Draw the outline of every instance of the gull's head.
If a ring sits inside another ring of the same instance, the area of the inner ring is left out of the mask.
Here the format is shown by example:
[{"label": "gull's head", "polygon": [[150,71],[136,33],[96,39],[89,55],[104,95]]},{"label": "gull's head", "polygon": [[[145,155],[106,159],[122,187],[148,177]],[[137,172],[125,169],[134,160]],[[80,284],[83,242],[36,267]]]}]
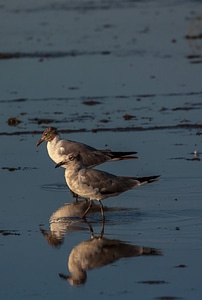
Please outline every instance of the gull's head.
[{"label": "gull's head", "polygon": [[82,165],[82,158],[79,152],[75,153],[72,153],[68,154],[64,160],[60,162],[55,165],[55,168],[57,168],[61,166],[65,166],[68,167],[70,165],[80,165],[78,166]]},{"label": "gull's head", "polygon": [[50,142],[53,140],[58,133],[57,134],[57,129],[54,127],[49,127],[47,128],[46,128],[44,132],[43,132],[41,137],[39,141],[37,142],[36,146],[38,146],[43,142],[45,141]]}]

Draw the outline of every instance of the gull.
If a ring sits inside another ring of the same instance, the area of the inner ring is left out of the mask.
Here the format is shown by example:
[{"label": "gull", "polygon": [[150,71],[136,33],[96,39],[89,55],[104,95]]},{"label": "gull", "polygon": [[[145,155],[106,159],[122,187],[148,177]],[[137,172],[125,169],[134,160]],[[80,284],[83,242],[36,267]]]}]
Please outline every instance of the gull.
[{"label": "gull", "polygon": [[86,167],[93,167],[102,163],[107,162],[120,160],[133,159],[137,159],[137,156],[130,156],[138,152],[115,152],[107,149],[103,150],[99,150],[83,143],[77,142],[76,141],[60,139],[59,133],[55,127],[48,127],[42,134],[41,139],[37,142],[36,146],[39,146],[42,142],[47,141],[47,150],[50,157],[56,164],[64,160],[66,155],[73,152],[79,152],[82,157],[83,161],[83,165]]},{"label": "gull", "polygon": [[126,191],[140,186],[149,183],[155,182],[159,176],[139,177],[118,176],[99,170],[86,168],[82,163],[82,158],[80,153],[70,153],[65,159],[54,167],[65,166],[65,176],[66,182],[69,188],[75,193],[86,199],[90,199],[89,205],[82,217],[84,219],[93,204],[93,200],[97,200],[99,201],[102,217],[104,220],[104,211],[103,206],[101,200],[118,195]]}]

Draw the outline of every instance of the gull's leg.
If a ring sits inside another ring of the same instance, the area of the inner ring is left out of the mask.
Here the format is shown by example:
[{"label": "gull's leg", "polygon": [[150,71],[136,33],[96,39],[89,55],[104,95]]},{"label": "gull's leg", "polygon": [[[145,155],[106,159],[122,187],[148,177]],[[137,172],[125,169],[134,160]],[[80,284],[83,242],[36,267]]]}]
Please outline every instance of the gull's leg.
[{"label": "gull's leg", "polygon": [[79,198],[78,194],[74,193],[72,190],[70,190],[72,197],[75,198],[75,201],[78,202],[78,196]]},{"label": "gull's leg", "polygon": [[[70,191],[70,192],[73,198],[75,198],[75,201],[76,203],[79,202],[79,195],[75,193],[71,190]],[[86,198],[81,198],[82,201],[82,199],[87,201],[85,202],[88,202],[88,199]]]},{"label": "gull's leg", "polygon": [[82,218],[85,218],[88,212],[92,206],[93,204],[93,200],[90,200],[89,206],[88,207],[82,216]]}]

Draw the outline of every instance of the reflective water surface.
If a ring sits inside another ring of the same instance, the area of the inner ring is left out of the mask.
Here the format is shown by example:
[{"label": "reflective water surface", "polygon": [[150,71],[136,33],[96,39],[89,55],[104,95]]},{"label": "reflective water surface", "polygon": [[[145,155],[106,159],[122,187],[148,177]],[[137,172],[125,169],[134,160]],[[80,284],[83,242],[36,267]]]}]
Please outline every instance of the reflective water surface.
[{"label": "reflective water surface", "polygon": [[[201,87],[202,39],[202,6],[200,1],[172,1],[167,4],[157,1],[51,1],[2,1],[0,5],[1,43],[0,56],[0,119],[1,161],[0,165],[1,193],[0,227],[1,277],[0,299],[84,299],[176,299],[200,299],[202,294],[201,279],[202,184],[201,158],[202,148],[202,91]],[[80,198],[77,204],[66,186],[63,168],[54,169],[55,164],[48,157],[45,143],[36,149],[36,143],[47,126],[56,126],[62,137],[86,143],[99,149],[109,149],[117,151],[137,151],[139,159],[132,161],[121,161],[102,164],[96,168],[118,175],[141,176],[161,175],[159,182],[126,192],[118,196],[103,200],[106,221],[102,223],[99,204],[95,202],[86,222],[80,218],[88,203]],[[143,255],[143,248],[154,249],[152,255]]]}]

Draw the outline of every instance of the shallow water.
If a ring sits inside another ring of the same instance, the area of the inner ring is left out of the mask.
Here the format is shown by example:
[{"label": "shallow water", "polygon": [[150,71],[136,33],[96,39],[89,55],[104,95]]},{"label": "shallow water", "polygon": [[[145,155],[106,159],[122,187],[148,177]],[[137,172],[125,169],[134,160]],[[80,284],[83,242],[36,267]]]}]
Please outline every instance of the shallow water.
[{"label": "shallow water", "polygon": [[[14,2],[1,0],[1,13],[0,88],[1,188],[0,239],[1,261],[1,299],[55,299],[59,294],[61,299],[71,298],[108,299],[170,299],[200,299],[202,292],[201,284],[202,214],[202,174],[201,170],[202,136],[201,116],[202,112],[201,66],[202,48],[202,7],[199,1],[173,1],[167,6],[158,1],[52,1],[43,0],[39,2],[18,0]],[[45,144],[36,149],[36,143],[46,126],[56,126],[63,137],[84,142],[100,149],[108,148],[123,151],[138,151],[139,160],[103,164],[97,168],[119,175],[138,176],[161,174],[160,181],[103,201],[106,211],[104,237],[110,240],[117,239],[132,245],[151,247],[162,250],[162,255],[122,258],[110,264],[87,271],[87,281],[81,286],[73,286],[59,277],[59,273],[70,274],[67,265],[68,257],[74,247],[91,238],[91,226],[96,237],[101,234],[102,224],[99,209],[88,215],[88,224],[80,220],[75,211],[69,213],[69,209],[75,209],[71,195],[65,183],[63,168],[56,169],[47,155]]]}]

